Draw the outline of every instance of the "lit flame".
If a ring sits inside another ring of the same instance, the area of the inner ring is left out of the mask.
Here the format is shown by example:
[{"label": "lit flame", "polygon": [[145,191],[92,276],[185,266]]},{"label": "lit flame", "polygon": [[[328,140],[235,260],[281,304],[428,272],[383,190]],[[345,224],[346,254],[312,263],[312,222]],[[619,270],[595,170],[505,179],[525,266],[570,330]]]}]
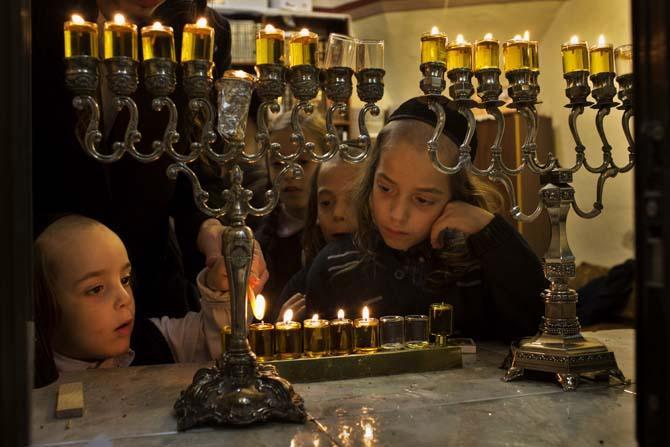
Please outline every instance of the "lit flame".
[{"label": "lit flame", "polygon": [[273,25],[269,24],[267,24],[264,29],[265,32],[268,33],[272,33],[276,31],[275,27]]},{"label": "lit flame", "polygon": [[312,317],[312,322],[318,322],[319,318],[319,315],[318,314],[314,314]]},{"label": "lit flame", "polygon": [[343,309],[339,309],[341,310],[338,310],[337,315],[338,319],[342,320],[343,319],[344,319],[345,314]]},{"label": "lit flame", "polygon": [[456,38],[456,43],[459,44],[463,44],[465,41],[464,36],[462,34],[458,34]]},{"label": "lit flame", "polygon": [[514,36],[512,40],[516,41],[520,41],[523,40],[522,36],[518,34]]},{"label": "lit flame", "polygon": [[523,40],[527,40],[526,41],[530,40],[529,32],[527,29],[524,33],[523,38]]},{"label": "lit flame", "polygon": [[570,44],[577,44],[579,43],[579,39],[577,35],[573,35],[570,40]]},{"label": "lit flame", "polygon": [[373,430],[372,426],[368,423],[366,423],[364,427],[364,440],[369,441],[373,440],[374,436]]},{"label": "lit flame", "polygon": [[434,35],[435,35],[439,34],[439,30],[437,26],[433,26],[431,29],[431,34]]},{"label": "lit flame", "polygon": [[493,40],[493,36],[492,33],[487,33],[486,35],[485,33],[484,40]]},{"label": "lit flame", "polygon": [[123,14],[118,13],[114,15],[114,20],[115,24],[120,25],[124,25],[126,22],[126,20]]},{"label": "lit flame", "polygon": [[196,25],[198,27],[203,28],[207,26],[207,19],[203,17],[202,17],[197,20]]},{"label": "lit flame", "polygon": [[300,36],[307,37],[310,35],[310,31],[306,28],[304,28],[300,30]]},{"label": "lit flame", "polygon": [[605,38],[603,34],[601,34],[598,39],[598,45],[600,46],[604,46],[605,44]]},{"label": "lit flame", "polygon": [[255,297],[255,304],[252,308],[253,315],[257,320],[261,321],[263,320],[266,307],[266,302],[264,296],[260,294]]},{"label": "lit flame", "polygon": [[157,21],[153,23],[152,28],[158,30],[162,30],[163,28],[162,24],[158,21]]},{"label": "lit flame", "polygon": [[368,320],[369,318],[369,310],[367,306],[364,306],[363,310],[362,311],[362,316],[363,320]]},{"label": "lit flame", "polygon": [[287,309],[284,314],[283,318],[283,322],[286,323],[290,323],[293,317],[293,313],[292,309]]},{"label": "lit flame", "polygon": [[71,20],[74,24],[78,24],[80,25],[85,23],[84,19],[80,15],[74,14],[73,14],[71,18]]}]

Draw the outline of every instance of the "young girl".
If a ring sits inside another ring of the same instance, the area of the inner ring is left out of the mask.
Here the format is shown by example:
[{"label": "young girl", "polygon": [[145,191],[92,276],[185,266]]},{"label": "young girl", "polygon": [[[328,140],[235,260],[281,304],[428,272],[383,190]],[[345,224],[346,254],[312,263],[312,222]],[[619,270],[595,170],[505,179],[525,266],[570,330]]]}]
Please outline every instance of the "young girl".
[{"label": "young girl", "polygon": [[320,251],[329,243],[341,237],[348,237],[357,230],[356,211],[353,200],[354,190],[359,181],[362,169],[360,165],[351,164],[343,161],[338,155],[320,165],[313,179],[302,242],[303,248],[303,269],[294,275],[284,288],[279,299],[280,302],[285,302],[277,316],[280,320],[285,310],[289,308],[293,310],[295,320],[304,317],[305,305],[304,293],[306,289],[306,281],[310,266]]},{"label": "young girl", "polygon": [[[443,301],[454,305],[454,331],[461,336],[508,338],[532,334],[537,330],[543,306],[540,295],[546,284],[540,262],[519,234],[498,215],[493,214],[496,208],[496,194],[465,172],[454,175],[442,175],[432,166],[425,144],[434,132],[436,116],[419,97],[400,105],[379,135],[357,197],[358,230],[353,240],[339,240],[325,248],[314,261],[307,278],[307,316],[317,312],[325,318],[334,318],[338,309],[342,307],[351,318],[359,315],[363,306],[368,305],[375,316],[392,315],[427,314],[431,303]],[[467,125],[463,117],[448,107],[445,133],[439,137],[441,159],[455,165],[459,145],[465,136]]]},{"label": "young girl", "polygon": [[[302,167],[304,174],[303,179],[294,179],[286,178],[281,185],[279,203],[273,212],[261,221],[254,235],[261,245],[267,264],[270,278],[263,292],[268,301],[267,315],[271,318],[277,314],[281,305],[279,298],[281,291],[290,278],[302,269],[302,238],[309,198],[310,186],[318,164],[309,160],[307,154],[302,154],[297,161]],[[286,113],[277,118],[272,124],[270,133],[272,141],[281,144],[281,154],[287,155],[295,152],[296,148],[291,142],[292,129],[290,119],[292,114]],[[322,153],[325,147],[325,123],[322,117],[315,112],[301,122],[306,141],[314,142],[316,153]],[[284,167],[284,163],[269,155],[267,160],[269,181],[274,184],[279,174]]]},{"label": "young girl", "polygon": [[[212,268],[201,271],[197,279],[202,298],[200,312],[189,312],[184,318],[172,319],[167,317],[135,320],[135,305],[132,287],[132,269],[125,246],[118,236],[103,224],[85,217],[72,215],[60,219],[51,224],[36,240],[34,277],[36,330],[38,334],[36,362],[36,384],[40,385],[42,375],[50,370],[67,371],[94,368],[177,362],[194,362],[210,360],[221,356],[220,328],[230,323],[230,294],[219,291],[227,289],[227,281],[220,275],[225,261],[221,257]],[[259,248],[255,253],[250,284],[257,293],[263,287],[264,263]]]}]

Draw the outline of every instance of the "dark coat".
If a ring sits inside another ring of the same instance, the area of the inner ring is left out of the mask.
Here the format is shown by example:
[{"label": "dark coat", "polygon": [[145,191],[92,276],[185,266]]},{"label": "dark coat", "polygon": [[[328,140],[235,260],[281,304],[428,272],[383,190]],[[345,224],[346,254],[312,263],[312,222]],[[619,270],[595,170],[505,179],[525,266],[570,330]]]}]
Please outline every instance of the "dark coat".
[{"label": "dark coat", "polygon": [[[335,318],[338,309],[343,308],[350,319],[360,316],[363,305],[368,305],[373,316],[423,314],[427,316],[431,302],[447,302],[454,306],[454,333],[459,336],[507,340],[536,333],[543,311],[543,303],[540,294],[547,286],[540,261],[528,246],[522,236],[499,216],[495,216],[492,222],[479,232],[468,237],[467,242],[468,248],[479,261],[479,266],[448,286],[438,289],[431,288],[426,280],[431,268],[432,250],[428,241],[418,245],[405,252],[394,250],[385,245],[382,239],[378,238],[375,261],[361,263],[351,270],[346,268],[361,258],[351,238],[344,238],[330,244],[317,256],[307,276],[306,287],[307,316],[317,312],[325,318]],[[287,294],[296,289],[295,285],[287,289]]]}]

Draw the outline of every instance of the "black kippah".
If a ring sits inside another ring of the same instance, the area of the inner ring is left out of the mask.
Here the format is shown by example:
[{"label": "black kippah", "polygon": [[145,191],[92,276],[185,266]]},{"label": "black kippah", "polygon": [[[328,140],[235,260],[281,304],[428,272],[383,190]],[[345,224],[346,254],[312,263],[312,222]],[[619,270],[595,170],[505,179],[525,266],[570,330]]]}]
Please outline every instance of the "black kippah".
[{"label": "black kippah", "polygon": [[[417,120],[426,123],[434,128],[437,124],[437,115],[428,107],[428,103],[425,96],[415,97],[401,104],[391,115],[388,121],[407,120]],[[441,95],[440,102],[444,107],[446,114],[446,121],[443,132],[458,148],[462,144],[467,132],[467,120],[451,106],[452,101]],[[471,141],[471,158],[474,160],[477,148],[477,138],[476,131]]]}]

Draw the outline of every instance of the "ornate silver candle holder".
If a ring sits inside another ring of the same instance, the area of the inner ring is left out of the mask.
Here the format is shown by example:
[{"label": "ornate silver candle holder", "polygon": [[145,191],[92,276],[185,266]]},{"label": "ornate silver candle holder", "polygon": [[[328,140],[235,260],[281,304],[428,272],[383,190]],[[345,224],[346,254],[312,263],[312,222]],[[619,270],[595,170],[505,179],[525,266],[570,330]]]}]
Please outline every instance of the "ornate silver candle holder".
[{"label": "ornate silver candle holder", "polygon": [[134,145],[141,140],[141,134],[137,129],[138,127],[139,115],[136,103],[130,96],[137,90],[138,82],[138,73],[137,75],[138,62],[128,57],[122,56],[118,56],[104,60],[106,74],[110,90],[116,95],[114,101],[118,112],[127,107],[129,114],[129,121],[125,133],[124,142],[113,142],[112,147],[113,153],[122,155],[124,151],[128,151],[136,158],[140,161],[151,161],[145,159],[137,150]]},{"label": "ornate silver candle holder", "polygon": [[180,137],[177,131],[178,117],[178,112],[176,106],[169,96],[174,92],[177,84],[176,77],[176,68],[177,64],[169,58],[154,58],[143,62],[144,70],[144,84],[147,90],[154,98],[152,101],[152,108],[157,111],[167,108],[169,115],[168,123],[163,135],[163,139],[152,142],[153,153],[146,156],[147,161],[154,161],[158,159],[163,151],[173,154],[178,155],[175,151],[173,145],[178,142]]},{"label": "ornate silver candle holder", "polygon": [[[551,286],[541,294],[546,308],[538,335],[523,340],[513,348],[508,370],[503,379],[507,381],[521,377],[527,369],[554,373],[565,391],[577,389],[580,374],[592,373],[599,377],[612,377],[627,382],[617,365],[613,353],[600,343],[582,337],[576,311],[577,293],[568,287],[568,279],[575,276],[575,261],[566,237],[566,221],[571,206],[581,218],[594,218],[603,210],[602,197],[605,181],[621,172],[626,172],[634,166],[634,146],[629,127],[632,114],[632,83],[629,77],[620,80],[620,97],[625,98],[623,126],[629,145],[629,163],[621,169],[614,164],[603,127],[603,120],[613,106],[610,76],[597,77],[594,81],[598,86],[596,126],[603,143],[603,163],[597,167],[590,166],[586,161],[582,144],[577,131],[576,120],[590,103],[586,100],[589,93],[588,72],[576,72],[565,75],[568,85],[566,92],[571,110],[569,124],[576,143],[576,162],[571,168],[559,168],[556,159],[551,155],[544,164],[539,161],[536,154],[537,112],[535,108],[539,87],[536,83],[539,73],[528,70],[515,70],[505,74],[510,81],[509,94],[513,101],[509,106],[518,110],[526,123],[526,139],[522,147],[522,163],[510,169],[503,163],[501,144],[504,132],[504,118],[499,108],[502,104],[496,93],[501,91],[496,70],[483,70],[476,74],[481,83],[478,92],[483,106],[497,121],[497,133],[491,151],[490,165],[482,170],[472,165],[469,153],[469,144],[475,125],[465,110],[472,105],[465,101],[463,88],[457,88],[451,92],[459,95],[455,102],[460,113],[468,118],[468,132],[461,147],[458,163],[454,166],[445,166],[437,156],[437,140],[444,126],[444,109],[433,88],[424,88],[435,84],[433,73],[422,68],[422,72],[432,79],[422,81],[420,87],[426,93],[431,109],[437,113],[438,121],[434,135],[428,142],[428,150],[434,165],[438,171],[451,175],[467,168],[475,175],[488,178],[503,185],[511,204],[510,212],[514,218],[523,222],[532,222],[546,209],[551,221],[551,243],[543,259],[545,274]],[[536,209],[528,215],[517,204],[514,183],[510,177],[519,174],[525,170],[542,176],[544,185],[539,192],[541,199]],[[571,176],[583,166],[590,172],[598,173],[596,200],[591,211],[581,211],[575,200]]]},{"label": "ornate silver candle holder", "polygon": [[306,142],[302,129],[300,125],[299,116],[301,111],[310,115],[313,111],[313,106],[311,100],[315,98],[319,90],[319,69],[312,65],[300,65],[289,68],[289,83],[292,94],[299,101],[292,110],[291,121],[293,132],[290,139],[297,149],[293,154],[287,156],[277,153],[275,155],[278,159],[285,162],[294,161],[305,151],[314,159],[318,159],[319,155],[314,152],[315,144],[312,142]]}]

